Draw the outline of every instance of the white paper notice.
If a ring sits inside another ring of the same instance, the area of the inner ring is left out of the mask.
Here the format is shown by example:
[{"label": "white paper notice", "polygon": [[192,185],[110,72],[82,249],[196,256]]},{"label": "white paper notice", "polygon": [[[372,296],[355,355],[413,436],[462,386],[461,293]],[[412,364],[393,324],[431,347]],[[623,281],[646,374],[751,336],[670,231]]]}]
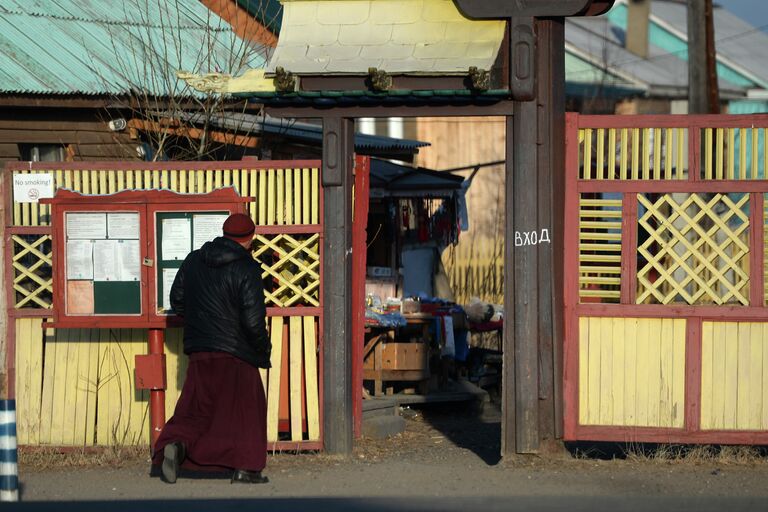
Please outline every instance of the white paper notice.
[{"label": "white paper notice", "polygon": [[86,240],[105,239],[107,234],[107,228],[106,213],[66,213],[66,235],[67,239],[82,239]]},{"label": "white paper notice", "polygon": [[93,255],[93,276],[94,281],[119,281],[118,273],[117,240],[98,240],[94,242]]},{"label": "white paper notice", "polygon": [[118,277],[120,281],[136,281],[140,280],[140,272],[141,268],[139,244],[139,240],[119,240],[117,244]]},{"label": "white paper notice", "polygon": [[89,240],[72,240],[66,242],[66,258],[67,280],[89,280],[93,279],[93,242]]},{"label": "white paper notice", "polygon": [[225,214],[221,215],[215,214],[210,214],[206,215],[193,215],[193,250],[199,249],[205,242],[210,241],[217,237],[222,236],[223,225],[229,215]]},{"label": "white paper notice", "polygon": [[54,195],[54,178],[52,173],[31,173],[27,174],[14,174],[13,179],[13,193],[15,202],[29,202],[36,203],[42,198],[52,198]]},{"label": "white paper notice", "polygon": [[178,270],[177,268],[167,268],[162,270],[162,282],[163,296],[162,307],[167,311],[171,310],[170,298],[170,294],[171,288]]},{"label": "white paper notice", "polygon": [[139,239],[139,213],[109,213],[107,216],[107,235],[109,239]]},{"label": "white paper notice", "polygon": [[184,259],[191,250],[191,240],[190,219],[182,218],[162,219],[162,233],[161,252],[163,260],[179,260]]}]

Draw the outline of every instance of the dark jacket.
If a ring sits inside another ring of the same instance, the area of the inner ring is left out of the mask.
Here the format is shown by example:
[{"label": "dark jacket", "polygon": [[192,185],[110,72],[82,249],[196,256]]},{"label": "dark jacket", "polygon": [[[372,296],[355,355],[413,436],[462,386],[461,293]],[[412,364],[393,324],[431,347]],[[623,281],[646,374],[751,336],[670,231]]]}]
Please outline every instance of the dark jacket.
[{"label": "dark jacket", "polygon": [[186,354],[205,351],[226,352],[259,368],[270,368],[271,345],[266,328],[266,311],[260,265],[254,260],[249,252],[236,242],[224,237],[219,237],[187,255],[177,274],[170,292],[170,301],[175,313],[184,318],[184,350]]}]

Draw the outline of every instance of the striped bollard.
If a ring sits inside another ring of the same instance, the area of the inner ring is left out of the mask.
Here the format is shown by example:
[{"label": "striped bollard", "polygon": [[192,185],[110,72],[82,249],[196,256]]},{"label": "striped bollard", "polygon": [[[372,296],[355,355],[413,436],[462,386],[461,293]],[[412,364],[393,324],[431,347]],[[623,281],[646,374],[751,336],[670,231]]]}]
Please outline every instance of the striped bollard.
[{"label": "striped bollard", "polygon": [[18,477],[17,454],[15,400],[0,400],[0,502],[8,501],[13,502],[18,501]]}]

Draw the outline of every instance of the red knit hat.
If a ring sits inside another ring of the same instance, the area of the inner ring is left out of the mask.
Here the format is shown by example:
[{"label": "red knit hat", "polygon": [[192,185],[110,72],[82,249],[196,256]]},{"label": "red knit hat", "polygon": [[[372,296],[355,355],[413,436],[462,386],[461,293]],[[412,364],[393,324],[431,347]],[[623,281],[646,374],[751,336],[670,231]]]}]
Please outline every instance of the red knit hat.
[{"label": "red knit hat", "polygon": [[223,232],[224,236],[239,242],[250,240],[253,236],[255,229],[255,225],[250,216],[240,213],[229,215],[223,225]]}]

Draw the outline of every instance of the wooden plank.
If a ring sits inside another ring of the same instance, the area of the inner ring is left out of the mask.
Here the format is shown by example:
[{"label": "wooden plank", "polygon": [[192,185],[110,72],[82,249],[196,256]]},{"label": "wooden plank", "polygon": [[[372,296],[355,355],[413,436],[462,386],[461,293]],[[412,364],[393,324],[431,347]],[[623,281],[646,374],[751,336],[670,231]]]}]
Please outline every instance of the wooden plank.
[{"label": "wooden plank", "polygon": [[316,224],[320,223],[320,219],[319,200],[320,196],[319,177],[319,169],[315,168],[310,170],[311,182],[310,196],[311,200],[311,215],[310,220],[312,224]]},{"label": "wooden plank", "polygon": [[605,170],[604,165],[605,151],[604,147],[605,143],[605,130],[602,128],[596,130],[596,163],[595,167],[596,173],[596,179],[601,180],[605,179]]},{"label": "wooden plank", "polygon": [[294,209],[293,219],[296,224],[300,224],[302,221],[302,186],[301,188],[302,180],[302,169],[294,169],[293,173],[294,181],[293,189],[294,193],[293,201]]},{"label": "wooden plank", "polygon": [[578,361],[579,361],[578,374],[579,383],[578,388],[579,414],[578,423],[584,425],[589,423],[588,406],[589,408],[589,353],[590,331],[590,319],[582,316],[579,320]]},{"label": "wooden plank", "polygon": [[112,425],[110,419],[110,394],[109,392],[110,382],[113,377],[111,370],[109,354],[109,329],[98,329],[98,355],[97,402],[97,420],[96,441],[98,445],[109,446],[111,438],[111,429]]},{"label": "wooden plank", "polygon": [[686,320],[682,319],[673,319],[672,366],[671,385],[672,389],[671,398],[671,421],[670,426],[677,428],[682,428],[684,424],[685,414],[685,381],[686,359],[686,341],[687,331]]},{"label": "wooden plank", "polygon": [[8,321],[15,321],[16,348],[15,359],[16,376],[15,395],[16,404],[17,442],[20,445],[30,444],[35,418],[39,418],[39,411],[35,414],[32,398],[32,386],[34,381],[32,373],[32,355],[34,340],[28,327],[31,319],[15,319],[9,317]]},{"label": "wooden plank", "polygon": [[725,389],[725,396],[723,414],[723,427],[727,429],[737,429],[737,423],[738,378],[738,328],[736,322],[725,322],[725,335],[723,339],[725,351],[725,366],[723,370]]},{"label": "wooden plank", "polygon": [[649,323],[648,340],[648,399],[647,405],[648,417],[647,426],[659,426],[659,414],[661,391],[661,378],[660,373],[661,351],[661,329],[662,319],[650,319],[645,321]]},{"label": "wooden plank", "polygon": [[762,366],[763,370],[762,375],[762,383],[761,383],[763,403],[760,420],[760,427],[764,429],[768,428],[768,324],[762,322]]},{"label": "wooden plank", "polygon": [[259,181],[258,190],[258,225],[267,225],[267,174],[266,170],[258,170],[258,177]]},{"label": "wooden plank", "polygon": [[310,169],[302,168],[302,175],[302,223],[306,225],[311,223],[311,173]]},{"label": "wooden plank", "polygon": [[271,369],[269,373],[269,382],[267,404],[267,438],[268,442],[274,442],[278,440],[278,427],[280,396],[280,387],[282,360],[282,352],[283,342],[282,338],[283,328],[283,317],[273,317],[271,322],[270,333],[272,347],[271,356]]},{"label": "wooden plank", "polygon": [[637,378],[636,425],[641,426],[646,426],[649,424],[648,413],[649,387],[648,383],[650,371],[649,357],[650,347],[650,325],[647,319],[638,319],[637,324]]},{"label": "wooden plank", "polygon": [[304,349],[306,397],[307,416],[308,436],[309,440],[320,440],[320,434],[319,401],[318,383],[317,340],[315,318],[311,316],[303,317],[304,329]]},{"label": "wooden plank", "polygon": [[611,364],[612,370],[612,385],[611,389],[612,409],[612,416],[609,424],[618,425],[625,425],[624,410],[625,412],[624,394],[624,390],[626,379],[625,350],[626,341],[624,337],[624,325],[627,320],[623,318],[611,318],[612,326],[612,360]]},{"label": "wooden plank", "polygon": [[627,128],[621,128],[621,137],[620,160],[620,179],[623,180],[627,179],[628,155],[629,137]]},{"label": "wooden plank", "polygon": [[47,340],[44,349],[45,353],[43,373],[42,390],[42,398],[40,414],[40,438],[39,440],[41,444],[51,444],[51,439],[52,417],[54,394],[54,377],[56,365],[56,354],[57,344],[54,340],[61,335],[58,329],[54,337]]},{"label": "wooden plank", "polygon": [[289,344],[290,368],[289,372],[290,384],[290,415],[291,437],[292,441],[298,441],[302,440],[302,364],[303,357],[302,342],[302,326],[301,317],[296,316],[292,316],[289,320],[290,331],[289,336]]},{"label": "wooden plank", "polygon": [[673,378],[674,350],[675,345],[673,319],[661,319],[660,346],[660,376],[659,415],[659,426],[666,427],[670,427],[672,423],[672,391],[674,383]]},{"label": "wooden plank", "polygon": [[748,361],[750,366],[749,371],[749,389],[747,409],[748,409],[748,419],[745,428],[752,430],[758,430],[764,427],[761,421],[762,411],[765,406],[766,408],[765,397],[763,391],[762,382],[763,370],[762,351],[764,342],[763,335],[763,324],[755,322],[749,324],[750,332]]},{"label": "wooden plank", "polygon": [[284,188],[285,192],[284,209],[285,211],[284,224],[294,224],[294,208],[293,201],[294,197],[293,190],[293,174],[292,169],[285,169],[283,172]]},{"label": "wooden plank", "polygon": [[[711,362],[712,362],[709,386],[711,390],[712,401],[711,402],[711,414],[707,424],[710,429],[722,429],[724,425],[723,420],[725,397],[725,378],[724,373],[726,356],[725,351],[726,346],[724,338],[725,332],[724,324],[721,322],[705,322],[703,332],[707,333],[707,324],[711,325],[711,338],[709,344],[711,347]],[[702,420],[702,428],[704,428],[704,423]],[[709,387],[705,385],[703,389]]]},{"label": "wooden plank", "polygon": [[623,338],[624,342],[624,366],[625,370],[624,377],[624,395],[623,402],[624,406],[623,417],[623,423],[626,425],[635,425],[637,416],[636,412],[637,404],[637,318],[625,318]]},{"label": "wooden plank", "polygon": [[653,128],[653,177],[658,180],[662,178],[662,167],[661,163],[662,153],[662,145],[661,147],[662,138],[661,133],[662,133],[660,128]]},{"label": "wooden plank", "polygon": [[75,437],[77,433],[77,420],[78,406],[82,407],[82,403],[78,403],[78,382],[80,356],[79,358],[80,340],[83,329],[71,329],[71,334],[68,344],[66,363],[66,374],[64,382],[64,386],[65,406],[63,410],[63,426],[61,436],[63,445],[70,446],[75,443]]},{"label": "wooden plank", "polygon": [[87,381],[84,385],[87,392],[85,419],[84,445],[89,446],[96,444],[96,421],[98,386],[97,377],[98,379],[99,333],[99,329],[89,329],[86,342],[88,345],[88,374]]},{"label": "wooden plank", "polygon": [[267,214],[266,223],[269,225],[275,225],[276,213],[275,211],[276,201],[275,170],[276,169],[267,169]]},{"label": "wooden plank", "polygon": [[67,406],[67,363],[73,334],[72,329],[59,329],[57,338],[54,342],[57,346],[55,359],[51,362],[55,365],[53,377],[53,395],[52,408],[47,412],[52,415],[51,426],[51,436],[50,443],[56,445],[62,445],[64,440],[64,435],[63,431],[66,426],[64,422],[65,410]]},{"label": "wooden plank", "polygon": [[600,385],[601,381],[600,370],[601,328],[600,318],[589,318],[589,337],[587,366],[588,370],[587,407],[587,420],[584,424],[598,424],[600,415]]},{"label": "wooden plank", "polygon": [[603,318],[599,319],[600,327],[600,401],[599,424],[604,425],[610,425],[612,421],[613,411],[613,376],[612,372],[613,352],[612,318]]},{"label": "wooden plank", "polygon": [[736,416],[736,429],[747,429],[749,424],[749,412],[756,407],[757,403],[750,403],[750,372],[751,336],[750,332],[752,324],[745,322],[734,323],[737,331],[736,349],[737,353],[737,366],[736,373],[737,377]]}]

